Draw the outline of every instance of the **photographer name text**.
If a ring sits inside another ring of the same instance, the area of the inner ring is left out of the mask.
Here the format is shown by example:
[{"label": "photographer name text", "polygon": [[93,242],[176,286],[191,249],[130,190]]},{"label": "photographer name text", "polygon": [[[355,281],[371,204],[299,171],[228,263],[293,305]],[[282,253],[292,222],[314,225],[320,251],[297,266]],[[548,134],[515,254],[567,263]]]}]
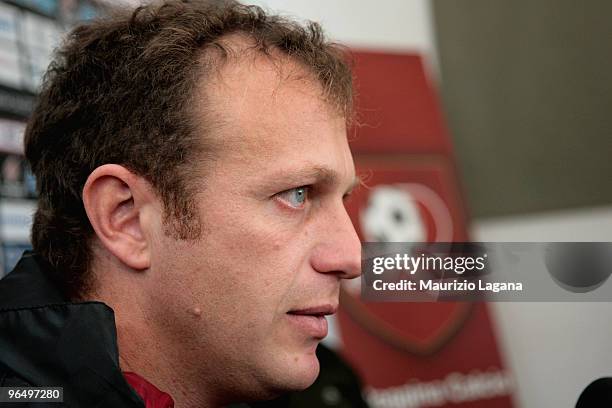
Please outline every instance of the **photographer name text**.
[{"label": "photographer name text", "polygon": [[[441,256],[433,254],[420,254],[416,256],[405,254],[397,254],[392,256],[372,258],[371,274],[381,277],[372,281],[371,287],[375,291],[400,291],[409,292],[413,291],[458,292],[519,292],[523,290],[523,282],[491,282],[482,278],[487,272],[487,262],[488,256],[486,253],[479,256]],[[439,276],[433,279],[428,279],[425,275],[433,272]],[[454,274],[458,278],[450,278],[447,274]],[[411,277],[409,279],[402,279],[402,275]],[[458,279],[465,276],[469,275],[469,279]],[[382,274],[386,274],[383,280]]]},{"label": "photographer name text", "polygon": [[475,282],[466,280],[461,281],[456,279],[449,281],[421,280],[417,282],[410,280],[402,280],[395,282],[387,282],[379,279],[373,281],[372,288],[376,291],[437,291],[446,292],[477,291],[498,293],[504,291],[522,291],[523,287],[521,282],[487,282],[479,279]]}]

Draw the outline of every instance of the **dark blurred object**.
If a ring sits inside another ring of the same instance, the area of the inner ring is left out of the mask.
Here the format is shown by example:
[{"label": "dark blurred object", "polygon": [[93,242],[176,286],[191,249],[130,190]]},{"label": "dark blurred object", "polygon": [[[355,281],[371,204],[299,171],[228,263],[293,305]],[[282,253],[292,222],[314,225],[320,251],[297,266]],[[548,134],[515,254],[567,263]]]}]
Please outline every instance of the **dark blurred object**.
[{"label": "dark blurred object", "polygon": [[576,408],[608,408],[612,407],[612,378],[600,378],[589,385],[581,394],[576,405]]},{"label": "dark blurred object", "polygon": [[80,22],[104,13],[109,6],[95,0],[0,0],[0,119],[7,117],[24,120],[30,115],[36,95],[40,89],[42,77],[48,67],[55,49],[60,43],[67,30]]},{"label": "dark blurred object", "polygon": [[545,263],[548,270],[554,281],[566,290],[576,293],[583,293],[592,291],[603,285],[612,273],[612,243],[604,242],[561,242],[548,244],[546,248]]},{"label": "dark blurred object", "polygon": [[6,154],[0,151],[0,197],[17,198],[36,198],[36,189],[35,180],[23,156],[14,154]]},{"label": "dark blurred object", "polygon": [[364,408],[368,406],[362,396],[361,389],[361,381],[348,364],[344,361],[333,351],[323,345],[319,345],[316,352],[321,368],[320,375],[312,386],[301,392],[292,393],[271,401],[253,403],[248,406],[255,408],[275,408],[288,407],[295,408],[332,407],[339,408],[360,407]]}]

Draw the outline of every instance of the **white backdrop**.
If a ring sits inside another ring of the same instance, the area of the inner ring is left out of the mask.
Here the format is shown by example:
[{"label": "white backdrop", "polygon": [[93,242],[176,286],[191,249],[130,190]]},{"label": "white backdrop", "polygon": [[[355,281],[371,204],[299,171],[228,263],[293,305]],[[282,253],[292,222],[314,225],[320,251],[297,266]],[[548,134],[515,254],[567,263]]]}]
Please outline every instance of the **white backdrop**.
[{"label": "white backdrop", "polygon": [[[515,373],[518,389],[518,397],[522,407],[573,407],[579,394],[593,379],[604,376],[612,376],[612,303],[491,303],[492,309],[496,318],[501,345],[508,363]],[[483,220],[473,223],[474,240],[507,242],[522,241],[549,242],[584,241],[612,241],[612,207],[603,207]]]}]

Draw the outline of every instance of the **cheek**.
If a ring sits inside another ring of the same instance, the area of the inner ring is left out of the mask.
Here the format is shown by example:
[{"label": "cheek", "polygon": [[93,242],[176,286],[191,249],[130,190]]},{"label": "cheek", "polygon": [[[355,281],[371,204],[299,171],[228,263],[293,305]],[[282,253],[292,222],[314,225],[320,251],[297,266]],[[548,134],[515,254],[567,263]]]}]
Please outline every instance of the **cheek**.
[{"label": "cheek", "polygon": [[[276,203],[268,202],[259,207],[234,206],[223,207],[202,201],[201,208],[208,208],[208,212],[201,211],[203,234],[200,240],[195,242],[174,241],[169,237],[160,246],[159,262],[165,265],[164,270],[174,271],[179,281],[173,285],[174,294],[182,298],[183,307],[191,307],[195,304],[203,310],[212,309],[229,317],[238,314],[260,315],[258,319],[263,317],[262,312],[269,317],[286,303],[285,299],[300,286],[300,273],[307,265],[308,234],[302,224],[279,210]],[[215,203],[224,202],[228,200],[216,200]],[[218,222],[209,222],[212,220],[223,220]],[[240,202],[234,199],[233,203]]]},{"label": "cheek", "polygon": [[266,240],[244,235],[240,241],[236,239],[223,246],[219,247],[214,256],[213,265],[209,265],[208,273],[215,271],[222,271],[223,278],[217,281],[219,286],[225,286],[227,296],[236,298],[238,302],[260,302],[272,300],[290,288],[294,279],[301,267],[301,259],[290,246],[280,240]]},{"label": "cheek", "polygon": [[289,308],[294,305],[296,296],[301,287],[307,286],[302,282],[305,258],[300,249],[294,242],[283,239],[271,239],[269,234],[261,235],[244,233],[229,241],[216,241],[215,265],[211,267],[207,273],[215,270],[222,271],[224,278],[219,280],[214,278],[217,293],[224,293],[218,313],[234,316],[236,320],[230,329],[234,330],[238,328],[254,334],[258,332],[267,337]]},{"label": "cheek", "polygon": [[281,209],[277,203],[270,201],[259,206],[247,207],[223,216],[219,214],[217,219],[225,219],[224,223],[220,225],[210,225],[206,228],[208,233],[205,238],[213,252],[212,256],[216,257],[219,262],[231,267],[240,265],[244,273],[248,273],[252,267],[259,269],[259,265],[268,266],[268,275],[272,276],[299,262],[303,258],[306,247],[304,237],[303,224],[299,219],[299,214],[288,214]]}]

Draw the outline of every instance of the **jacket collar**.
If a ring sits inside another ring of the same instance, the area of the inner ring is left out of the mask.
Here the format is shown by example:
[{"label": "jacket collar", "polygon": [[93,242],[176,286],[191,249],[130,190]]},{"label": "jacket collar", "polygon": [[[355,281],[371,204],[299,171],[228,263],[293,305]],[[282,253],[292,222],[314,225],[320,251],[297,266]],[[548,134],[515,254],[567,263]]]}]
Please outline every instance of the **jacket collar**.
[{"label": "jacket collar", "polygon": [[34,386],[64,386],[64,400],[69,406],[124,407],[144,407],[142,401],[125,380],[119,368],[114,311],[102,302],[71,303],[54,282],[56,273],[48,263],[32,252],[26,252],[13,271],[0,280],[0,371],[6,368]]},{"label": "jacket collar", "polygon": [[26,251],[21,258],[15,267],[10,273],[0,280],[0,310],[39,306],[57,303],[65,303],[69,301],[55,282],[57,278],[57,272],[43,259],[31,251]]}]

